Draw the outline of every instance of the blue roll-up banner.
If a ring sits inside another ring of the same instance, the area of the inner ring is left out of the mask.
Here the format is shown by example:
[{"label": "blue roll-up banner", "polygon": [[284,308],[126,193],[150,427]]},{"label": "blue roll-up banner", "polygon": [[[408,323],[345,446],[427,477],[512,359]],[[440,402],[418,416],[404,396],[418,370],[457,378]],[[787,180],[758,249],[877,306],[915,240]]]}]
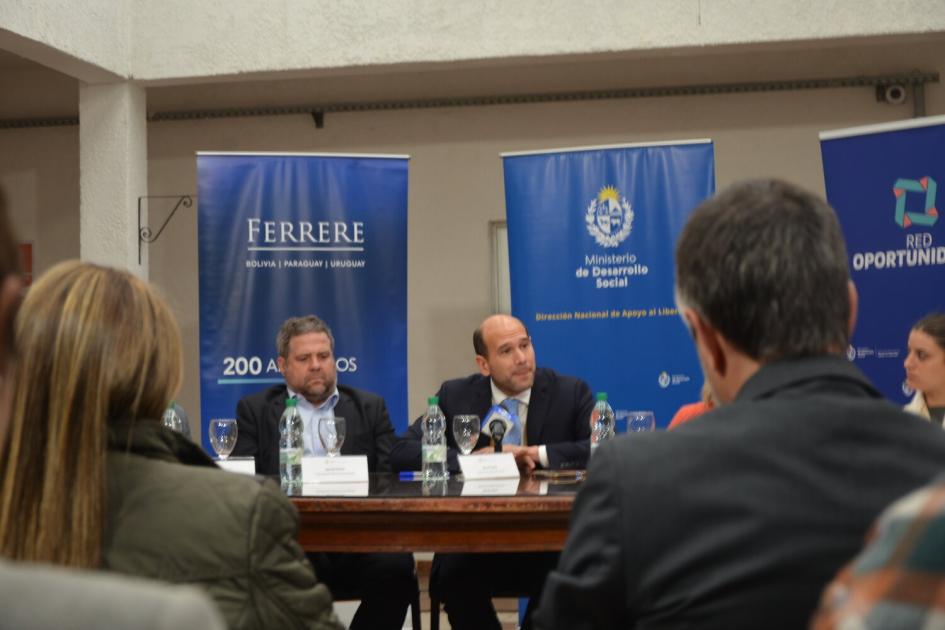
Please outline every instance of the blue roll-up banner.
[{"label": "blue roll-up banner", "polygon": [[526,324],[534,342],[538,364],[585,379],[595,391],[606,391],[620,423],[631,410],[654,410],[658,426],[665,427],[681,404],[697,401],[703,379],[692,342],[677,312],[674,299],[674,244],[690,212],[715,190],[713,143],[709,140],[503,154],[508,228],[512,312]]},{"label": "blue roll-up banner", "polygon": [[[275,336],[286,318],[314,313],[329,323],[335,338],[335,356],[339,383],[367,389],[384,397],[397,432],[407,428],[407,386],[406,269],[408,160],[406,156],[287,154],[242,154],[201,152],[197,154],[199,209],[198,213],[201,415],[205,427],[211,418],[234,417],[238,399],[282,381],[276,362]],[[210,452],[206,430],[203,445]]]},{"label": "blue roll-up banner", "polygon": [[905,403],[913,393],[905,383],[904,366],[908,335],[913,324],[926,313],[945,310],[945,221],[940,221],[938,187],[942,186],[945,195],[945,116],[820,133],[827,198],[837,212],[846,239],[851,275],[859,294],[858,319],[848,354],[887,397],[898,403]]}]

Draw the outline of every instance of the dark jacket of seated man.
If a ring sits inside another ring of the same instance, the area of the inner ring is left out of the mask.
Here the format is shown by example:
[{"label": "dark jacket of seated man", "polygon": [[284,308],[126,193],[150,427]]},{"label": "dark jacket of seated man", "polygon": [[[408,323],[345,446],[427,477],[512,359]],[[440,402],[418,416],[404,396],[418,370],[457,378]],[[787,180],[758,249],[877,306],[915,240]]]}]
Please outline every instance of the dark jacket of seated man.
[{"label": "dark jacket of seated man", "polygon": [[[341,455],[367,455],[369,472],[390,472],[390,453],[395,440],[395,434],[383,398],[374,393],[338,384],[339,399],[334,409],[334,416],[346,418],[346,436],[341,449]],[[257,474],[279,475],[279,423],[288,394],[286,385],[282,384],[245,397],[237,404],[238,438],[232,456],[254,456]]]},{"label": "dark jacket of seated man", "polygon": [[[550,469],[580,469],[586,466],[589,454],[590,416],[594,403],[590,388],[580,379],[559,374],[549,368],[536,368],[527,412],[526,435],[528,445],[545,445]],[[461,414],[477,414],[483,422],[493,403],[490,377],[474,374],[464,378],[449,380],[442,384],[437,394],[447,423],[448,467],[451,472],[459,472],[457,444],[452,434],[452,417]],[[422,428],[421,417],[414,422],[393,448],[391,455],[391,465],[394,471],[421,469],[421,448]],[[474,450],[489,446],[491,437],[482,433]]]}]

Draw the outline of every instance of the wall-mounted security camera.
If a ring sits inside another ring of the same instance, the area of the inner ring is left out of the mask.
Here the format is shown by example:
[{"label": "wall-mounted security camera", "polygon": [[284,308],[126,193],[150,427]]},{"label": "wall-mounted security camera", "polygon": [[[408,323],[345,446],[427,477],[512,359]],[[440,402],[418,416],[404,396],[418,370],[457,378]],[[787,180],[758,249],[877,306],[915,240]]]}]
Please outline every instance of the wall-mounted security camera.
[{"label": "wall-mounted security camera", "polygon": [[905,86],[901,84],[889,84],[885,85],[876,85],[876,98],[878,102],[882,102],[891,105],[900,105],[906,102],[907,94],[907,90]]}]

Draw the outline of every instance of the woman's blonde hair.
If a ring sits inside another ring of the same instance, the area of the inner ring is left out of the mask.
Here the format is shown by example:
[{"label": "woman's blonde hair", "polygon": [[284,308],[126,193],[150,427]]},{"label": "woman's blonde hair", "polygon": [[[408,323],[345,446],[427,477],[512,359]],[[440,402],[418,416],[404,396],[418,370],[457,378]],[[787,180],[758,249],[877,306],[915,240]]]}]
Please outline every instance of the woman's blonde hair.
[{"label": "woman's blonde hair", "polygon": [[167,305],[148,284],[126,272],[79,261],[59,263],[40,278],[28,291],[16,321],[16,339],[20,356],[14,384],[14,397],[10,428],[0,454],[0,554],[10,558],[88,568],[100,566],[104,523],[106,454],[109,424],[120,419],[157,420],[179,388],[182,370],[180,331]]}]

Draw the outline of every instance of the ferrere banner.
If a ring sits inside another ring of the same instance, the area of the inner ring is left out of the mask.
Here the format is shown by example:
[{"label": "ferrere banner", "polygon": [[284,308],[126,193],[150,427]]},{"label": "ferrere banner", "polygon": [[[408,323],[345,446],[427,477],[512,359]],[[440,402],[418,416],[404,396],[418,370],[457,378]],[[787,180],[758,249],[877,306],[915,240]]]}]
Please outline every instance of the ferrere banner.
[{"label": "ferrere banner", "polygon": [[715,191],[713,146],[710,140],[559,150],[536,153],[503,154],[508,228],[512,310],[527,326],[534,342],[538,364],[585,379],[595,391],[606,391],[620,423],[631,410],[654,410],[658,426],[666,426],[680,405],[699,400],[702,377],[692,342],[677,312],[674,297],[674,246],[685,220],[696,206]]},{"label": "ferrere banner", "polygon": [[[201,395],[201,418],[205,427],[211,418],[234,417],[239,398],[283,381],[277,367],[276,334],[284,319],[315,313],[333,329],[338,383],[370,390],[384,397],[396,430],[407,428],[406,320],[407,156],[201,153],[197,154],[199,209],[198,217]],[[211,452],[206,430],[203,445]]]},{"label": "ferrere banner", "polygon": [[945,184],[945,115],[894,123],[820,133],[827,198],[837,212],[846,239],[851,275],[859,294],[858,319],[848,354],[886,396],[898,403],[905,403],[914,392],[905,383],[904,363],[908,336],[913,324],[928,312],[945,310],[945,227],[939,216],[939,186]]}]

